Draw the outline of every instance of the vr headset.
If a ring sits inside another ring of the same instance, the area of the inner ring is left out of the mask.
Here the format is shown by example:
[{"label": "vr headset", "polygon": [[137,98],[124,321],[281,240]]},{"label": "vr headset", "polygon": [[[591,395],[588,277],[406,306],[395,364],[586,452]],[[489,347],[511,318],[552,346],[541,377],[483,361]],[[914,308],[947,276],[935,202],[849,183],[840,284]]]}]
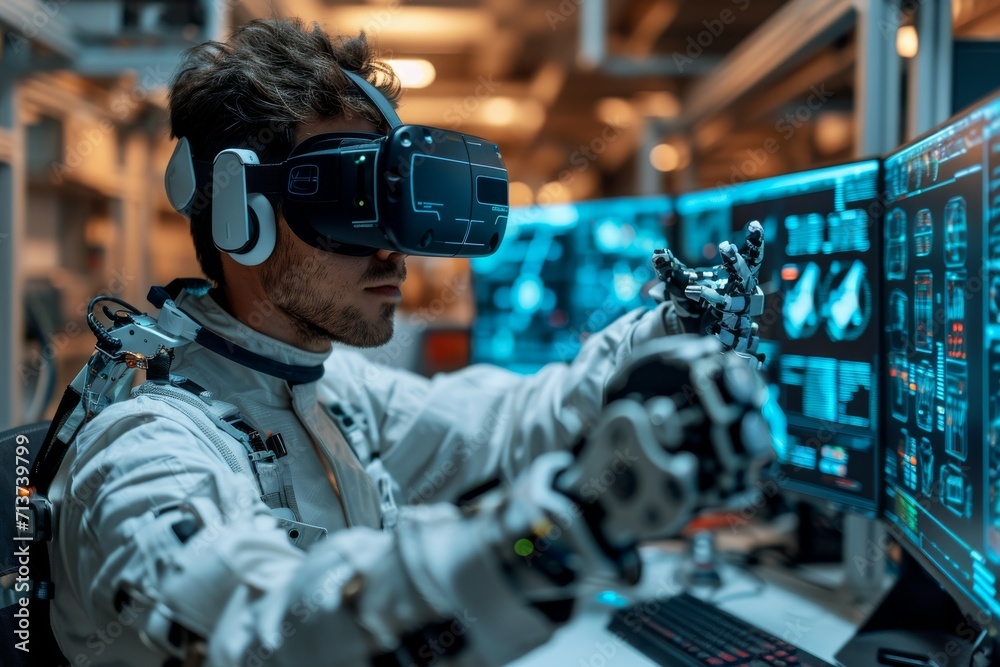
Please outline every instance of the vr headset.
[{"label": "vr headset", "polygon": [[280,199],[284,218],[301,241],[326,251],[357,256],[370,255],[381,249],[426,256],[473,257],[493,254],[504,237],[509,210],[507,172],[497,145],[480,138],[439,128],[402,124],[388,100],[360,75],[344,72],[377,108],[390,128],[386,135],[363,133],[330,133],[313,136],[295,147],[287,159],[279,164],[261,164],[253,150],[225,149],[210,163],[194,160],[187,138],[180,138],[165,172],[165,187],[172,207],[189,217],[202,189],[210,185],[213,235],[216,246],[242,264],[257,265],[269,257],[275,244],[275,215],[269,199]]}]

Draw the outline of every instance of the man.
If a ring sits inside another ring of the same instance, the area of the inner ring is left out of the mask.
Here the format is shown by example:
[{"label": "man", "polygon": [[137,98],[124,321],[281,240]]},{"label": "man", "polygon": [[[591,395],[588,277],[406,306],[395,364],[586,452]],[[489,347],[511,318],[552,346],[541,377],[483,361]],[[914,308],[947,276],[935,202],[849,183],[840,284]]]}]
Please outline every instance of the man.
[{"label": "man", "polygon": [[[274,201],[277,218],[274,251],[260,265],[247,266],[215,247],[210,206],[192,211],[192,232],[202,270],[217,286],[208,293],[187,290],[176,295],[176,305],[260,363],[242,361],[194,343],[178,348],[170,370],[207,391],[186,395],[155,388],[105,410],[80,433],[55,484],[64,489],[51,556],[57,593],[51,618],[62,651],[74,665],[290,665],[429,664],[447,656],[472,664],[503,664],[544,642],[568,613],[571,593],[551,601],[532,600],[525,582],[539,574],[515,563],[516,525],[531,526],[541,511],[528,481],[498,507],[464,512],[452,503],[475,486],[497,482],[507,488],[547,451],[570,449],[601,414],[606,381],[639,343],[666,335],[665,307],[629,314],[589,339],[573,363],[550,365],[528,378],[487,366],[429,379],[370,363],[354,351],[331,351],[331,340],[362,347],[388,342],[405,272],[404,254],[386,249],[362,257],[314,247],[292,232]],[[383,132],[384,118],[342,72],[356,72],[394,101],[400,87],[363,37],[333,41],[320,29],[295,21],[267,20],[239,27],[226,44],[208,43],[190,51],[170,90],[171,132],[188,140],[195,159],[209,161],[223,148],[251,148],[264,164],[280,162],[300,143],[323,132]],[[234,405],[269,451],[287,450],[286,455],[257,462],[256,480],[224,431],[225,405]],[[573,549],[601,560],[601,544],[577,525]],[[307,380],[322,365],[322,379]]]}]

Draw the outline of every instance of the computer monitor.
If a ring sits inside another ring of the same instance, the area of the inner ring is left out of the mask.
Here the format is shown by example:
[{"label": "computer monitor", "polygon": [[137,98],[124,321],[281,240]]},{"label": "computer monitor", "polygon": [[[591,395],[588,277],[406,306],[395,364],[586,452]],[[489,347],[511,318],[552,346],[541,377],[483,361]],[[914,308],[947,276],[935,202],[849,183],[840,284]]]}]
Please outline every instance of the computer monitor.
[{"label": "computer monitor", "polygon": [[[880,161],[867,160],[723,187],[679,196],[676,202],[679,236],[691,235],[691,227],[726,228],[732,242],[742,243],[747,222],[758,220],[764,225],[766,246],[759,279],[766,296],[764,315],[759,318],[761,349],[767,356],[765,367],[778,410],[767,411],[778,456],[777,482],[783,487],[868,516],[876,516],[878,497],[878,384],[879,312],[875,306],[880,262],[878,228],[881,211],[878,195]],[[718,263],[718,257],[702,260],[702,265]]]},{"label": "computer monitor", "polygon": [[951,590],[959,603],[995,617],[1000,611],[996,581],[1000,573],[1000,96],[994,96],[885,159],[887,205],[884,235],[884,289],[880,299],[885,318],[884,412],[886,425],[884,470],[886,518],[892,531],[924,567]]},{"label": "computer monitor", "polygon": [[598,331],[628,311],[643,305],[642,286],[655,277],[651,263],[652,251],[667,244],[665,236],[673,206],[668,197],[618,198],[557,205],[512,208],[504,240],[495,254],[470,261],[477,314],[472,329],[472,362],[493,363],[518,372],[529,373],[552,361],[572,361],[586,337]]}]

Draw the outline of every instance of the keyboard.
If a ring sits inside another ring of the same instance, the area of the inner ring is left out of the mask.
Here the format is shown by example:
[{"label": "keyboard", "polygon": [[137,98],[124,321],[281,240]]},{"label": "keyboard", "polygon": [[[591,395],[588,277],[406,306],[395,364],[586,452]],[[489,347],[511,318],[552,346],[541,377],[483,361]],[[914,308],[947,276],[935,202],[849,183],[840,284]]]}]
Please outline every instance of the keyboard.
[{"label": "keyboard", "polygon": [[706,602],[687,594],[681,594],[668,599],[645,602],[628,609],[617,610],[608,628],[651,658],[654,662],[671,667],[834,667],[834,666]]}]

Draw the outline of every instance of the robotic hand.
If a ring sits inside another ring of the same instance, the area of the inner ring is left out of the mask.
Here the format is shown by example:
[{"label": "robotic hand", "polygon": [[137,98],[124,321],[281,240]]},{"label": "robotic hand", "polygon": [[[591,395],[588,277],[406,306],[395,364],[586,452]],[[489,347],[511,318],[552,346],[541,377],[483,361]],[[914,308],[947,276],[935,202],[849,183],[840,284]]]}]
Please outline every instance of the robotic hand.
[{"label": "robotic hand", "polygon": [[640,572],[635,546],[640,541],[670,537],[698,510],[705,507],[736,506],[758,493],[760,474],[773,458],[770,432],[761,411],[768,395],[761,375],[733,353],[720,354],[723,345],[713,337],[678,335],[653,341],[638,349],[629,364],[614,377],[607,388],[607,405],[597,424],[579,445],[575,457],[566,451],[540,456],[505,501],[499,516],[508,567],[522,590],[538,601],[561,593],[580,576],[607,578],[634,583]]},{"label": "robotic hand", "polygon": [[749,222],[746,240],[740,249],[728,241],[723,241],[719,246],[722,263],[714,267],[690,269],[667,249],[655,251],[652,258],[653,267],[662,282],[649,291],[655,300],[662,302],[669,298],[681,317],[701,319],[701,330],[716,336],[725,348],[748,360],[753,367],[760,368],[764,357],[756,351],[759,343],[757,327],[752,318],[763,313],[764,295],[758,284],[758,274],[763,257],[764,245],[763,227],[758,221]]}]

